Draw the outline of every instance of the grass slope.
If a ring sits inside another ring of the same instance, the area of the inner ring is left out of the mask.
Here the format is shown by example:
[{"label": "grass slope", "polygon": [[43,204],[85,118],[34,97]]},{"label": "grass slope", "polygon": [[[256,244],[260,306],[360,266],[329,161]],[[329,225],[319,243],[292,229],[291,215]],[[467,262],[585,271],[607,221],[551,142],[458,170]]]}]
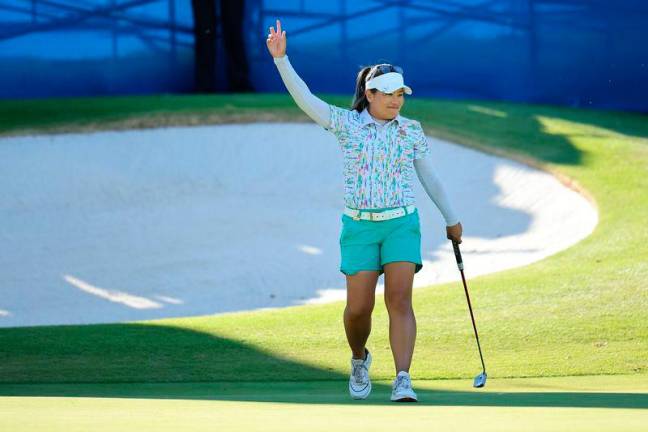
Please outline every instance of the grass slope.
[{"label": "grass slope", "polygon": [[[472,279],[466,262],[473,305],[490,377],[535,377],[610,374],[640,374],[648,372],[648,327],[644,321],[648,303],[648,228],[648,117],[639,115],[493,102],[408,100],[403,115],[421,120],[428,134],[524,160],[567,178],[597,201],[601,221],[592,235],[582,242],[543,261],[522,268]],[[346,379],[349,355],[341,322],[343,303],[274,310],[110,325],[33,327],[0,329],[0,382],[146,382],[335,380]],[[39,131],[59,131],[212,122],[267,120],[304,119],[287,96],[265,95],[171,96],[45,101],[0,101],[0,133],[7,135]],[[462,287],[455,283],[416,290],[414,300],[419,330],[412,372],[416,379],[472,378],[480,368]],[[377,302],[369,348],[374,352],[373,379],[390,379],[394,374],[387,333],[387,315],[382,302]],[[326,97],[329,102],[348,106],[348,98]]]}]

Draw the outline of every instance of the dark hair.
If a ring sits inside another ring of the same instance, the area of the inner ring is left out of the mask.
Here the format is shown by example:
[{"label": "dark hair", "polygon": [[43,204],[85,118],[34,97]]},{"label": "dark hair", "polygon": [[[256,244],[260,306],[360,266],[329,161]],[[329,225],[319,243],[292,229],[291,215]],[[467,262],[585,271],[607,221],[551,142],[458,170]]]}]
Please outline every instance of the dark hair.
[{"label": "dark hair", "polygon": [[[354,97],[351,109],[361,113],[369,104],[365,94],[365,85],[369,74],[371,71],[371,78],[385,74],[383,66],[387,66],[389,68],[396,68],[401,74],[403,70],[388,63],[381,63],[370,66],[363,67],[358,73],[356,80],[356,84]],[[377,89],[370,89],[371,93],[376,93]]]},{"label": "dark hair", "polygon": [[[365,92],[365,88],[366,78],[373,66],[366,66],[359,71],[356,80],[355,92],[354,97],[351,108],[352,110],[356,110],[357,112],[361,112],[368,107],[369,103],[366,97]],[[376,91],[375,89],[370,89],[374,94]]]}]

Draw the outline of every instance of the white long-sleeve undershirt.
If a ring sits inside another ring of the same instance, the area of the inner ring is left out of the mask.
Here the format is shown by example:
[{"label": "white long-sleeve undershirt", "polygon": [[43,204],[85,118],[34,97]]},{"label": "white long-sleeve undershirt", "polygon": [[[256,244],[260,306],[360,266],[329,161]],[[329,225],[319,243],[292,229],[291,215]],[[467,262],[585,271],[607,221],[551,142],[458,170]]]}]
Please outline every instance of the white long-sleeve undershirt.
[{"label": "white long-sleeve undershirt", "polygon": [[329,128],[330,118],[330,111],[329,104],[313,95],[304,81],[297,74],[290,63],[286,54],[282,57],[273,59],[279,71],[281,77],[287,89],[299,107],[303,111],[318,124],[325,128]]},{"label": "white long-sleeve undershirt", "polygon": [[454,211],[439,179],[435,174],[430,158],[414,159],[414,166],[418,177],[424,189],[430,198],[435,204],[443,216],[447,226],[452,226],[458,224],[459,220]]},{"label": "white long-sleeve undershirt", "polygon": [[[325,128],[330,127],[330,105],[312,94],[305,82],[299,77],[288,60],[288,55],[278,58],[274,58],[274,62],[288,91],[300,109],[319,125]],[[414,159],[414,167],[418,177],[425,191],[438,208],[445,220],[447,226],[456,225],[459,221],[439,180],[435,173],[431,162],[428,158]]]}]

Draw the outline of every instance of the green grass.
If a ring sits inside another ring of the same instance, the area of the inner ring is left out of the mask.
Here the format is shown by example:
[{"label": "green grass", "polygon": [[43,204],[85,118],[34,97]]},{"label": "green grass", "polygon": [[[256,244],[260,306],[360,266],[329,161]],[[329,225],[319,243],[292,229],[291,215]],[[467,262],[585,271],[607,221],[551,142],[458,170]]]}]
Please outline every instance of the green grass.
[{"label": "green grass", "polygon": [[79,431],[230,431],[253,430],[276,431],[297,430],[321,431],[365,429],[375,431],[390,430],[427,431],[431,430],[528,431],[643,431],[648,420],[648,380],[645,375],[553,378],[508,379],[490,380],[487,390],[472,390],[468,381],[437,381],[415,382],[421,401],[416,406],[389,403],[389,382],[375,382],[374,390],[368,400],[352,401],[346,393],[346,382],[320,381],[301,383],[239,383],[216,382],[206,383],[1,385],[0,389],[5,396],[0,398],[0,430],[19,432],[39,430],[72,432]]},{"label": "green grass", "polygon": [[[490,378],[533,377],[648,373],[648,327],[645,320],[648,307],[648,117],[634,114],[476,101],[451,102],[413,99],[407,102],[403,115],[421,120],[428,133],[541,166],[588,193],[599,209],[600,222],[593,234],[573,247],[530,266],[471,279],[467,262],[467,276]],[[0,329],[0,383],[107,383],[146,382],[346,380],[349,354],[341,319],[343,302],[322,305],[291,307],[285,309],[112,325],[58,326]],[[58,132],[94,129],[255,120],[306,120],[286,95],[222,95],[218,96],[166,96],[0,102],[0,134],[10,135],[38,131]],[[418,334],[412,373],[416,379],[438,379],[470,378],[481,370],[462,288],[455,283],[416,290],[414,297]],[[374,352],[373,379],[391,379],[394,373],[387,333],[387,315],[382,302],[377,302],[369,348]],[[348,106],[349,97],[326,97],[329,102]]]},{"label": "green grass", "polygon": [[222,123],[258,121],[263,119],[280,120],[298,116],[303,120],[307,119],[295,105],[283,95],[266,95],[259,97],[253,94],[246,94],[231,97],[222,95],[205,96],[195,95],[191,96],[163,95],[128,97],[121,96],[96,98],[56,98],[37,100],[0,100],[0,135],[10,135],[47,132],[52,133],[71,131],[88,131],[100,129],[123,129],[210,123]]}]

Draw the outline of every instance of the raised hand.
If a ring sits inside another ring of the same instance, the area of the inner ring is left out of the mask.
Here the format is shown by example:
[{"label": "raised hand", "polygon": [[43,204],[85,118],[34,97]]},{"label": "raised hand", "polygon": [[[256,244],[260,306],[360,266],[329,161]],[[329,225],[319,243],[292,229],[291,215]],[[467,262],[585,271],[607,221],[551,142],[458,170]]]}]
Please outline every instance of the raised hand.
[{"label": "raised hand", "polygon": [[266,42],[269,51],[272,56],[276,58],[284,56],[286,51],[286,32],[281,30],[281,25],[280,20],[277,19],[276,24],[277,28],[276,32],[272,25],[269,29],[269,34]]}]

